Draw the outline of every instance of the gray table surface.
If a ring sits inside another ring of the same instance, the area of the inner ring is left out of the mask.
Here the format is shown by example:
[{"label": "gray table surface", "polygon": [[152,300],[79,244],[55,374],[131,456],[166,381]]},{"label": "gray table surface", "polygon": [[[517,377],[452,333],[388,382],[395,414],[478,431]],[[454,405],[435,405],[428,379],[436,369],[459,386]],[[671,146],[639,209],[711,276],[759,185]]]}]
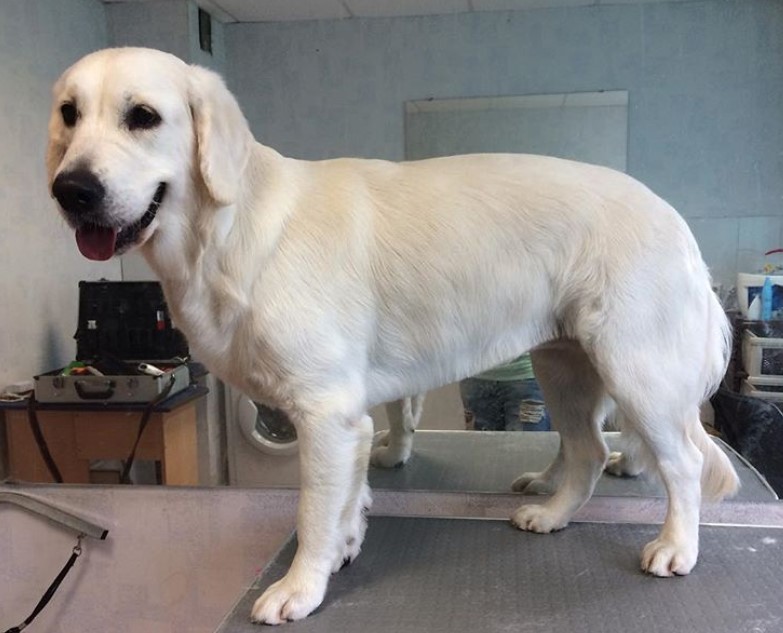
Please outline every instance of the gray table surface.
[{"label": "gray table surface", "polygon": [[[371,517],[363,552],[352,565],[333,576],[323,605],[307,619],[283,625],[284,632],[384,633],[414,632],[441,633],[628,633],[773,633],[783,630],[783,527],[701,526],[701,558],[693,573],[686,577],[663,579],[650,577],[638,570],[641,547],[658,533],[658,525],[581,523],[549,536],[517,531],[506,522],[483,520]],[[261,629],[249,621],[250,606],[266,587],[285,573],[296,549],[293,537],[241,599],[219,628],[219,633],[255,633]]]}]

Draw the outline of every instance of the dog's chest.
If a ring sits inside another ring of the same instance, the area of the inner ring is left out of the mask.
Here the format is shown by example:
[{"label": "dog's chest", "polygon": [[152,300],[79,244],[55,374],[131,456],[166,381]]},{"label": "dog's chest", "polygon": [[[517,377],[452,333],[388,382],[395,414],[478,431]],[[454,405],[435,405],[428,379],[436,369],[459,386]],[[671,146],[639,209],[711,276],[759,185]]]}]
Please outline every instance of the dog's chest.
[{"label": "dog's chest", "polygon": [[205,364],[208,369],[220,379],[233,385],[259,400],[268,401],[276,399],[274,395],[279,389],[277,376],[272,359],[277,355],[266,338],[257,326],[258,308],[252,309],[244,297],[234,295],[222,287],[211,287],[196,281],[188,284],[165,286],[168,302],[178,328],[185,334],[194,357]]}]

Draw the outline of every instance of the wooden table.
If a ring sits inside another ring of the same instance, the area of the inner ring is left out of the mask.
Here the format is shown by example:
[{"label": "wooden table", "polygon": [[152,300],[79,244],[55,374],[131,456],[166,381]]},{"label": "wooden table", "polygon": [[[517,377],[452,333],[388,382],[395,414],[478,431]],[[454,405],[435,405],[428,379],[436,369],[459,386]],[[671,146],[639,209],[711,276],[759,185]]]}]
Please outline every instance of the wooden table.
[{"label": "wooden table", "polygon": [[[41,429],[51,454],[63,477],[64,483],[90,483],[90,461],[95,460],[127,460],[135,440],[145,404],[86,404],[40,404],[36,407]],[[160,462],[162,483],[168,485],[198,485],[197,417],[196,408],[198,400],[206,395],[208,389],[192,386],[156,405],[137,449],[136,459]],[[34,482],[53,482],[34,438],[28,418],[27,402],[17,403],[3,403],[0,408],[5,414],[10,474],[13,479]]]}]

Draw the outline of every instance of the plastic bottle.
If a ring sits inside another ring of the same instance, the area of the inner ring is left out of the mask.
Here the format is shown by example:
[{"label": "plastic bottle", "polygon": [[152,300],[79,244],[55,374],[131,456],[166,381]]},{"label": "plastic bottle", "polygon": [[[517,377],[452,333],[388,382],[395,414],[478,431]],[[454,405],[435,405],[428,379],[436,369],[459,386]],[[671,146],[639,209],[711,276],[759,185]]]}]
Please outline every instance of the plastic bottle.
[{"label": "plastic bottle", "polygon": [[771,278],[766,275],[761,292],[761,321],[770,321],[772,318],[772,313],[773,291]]}]

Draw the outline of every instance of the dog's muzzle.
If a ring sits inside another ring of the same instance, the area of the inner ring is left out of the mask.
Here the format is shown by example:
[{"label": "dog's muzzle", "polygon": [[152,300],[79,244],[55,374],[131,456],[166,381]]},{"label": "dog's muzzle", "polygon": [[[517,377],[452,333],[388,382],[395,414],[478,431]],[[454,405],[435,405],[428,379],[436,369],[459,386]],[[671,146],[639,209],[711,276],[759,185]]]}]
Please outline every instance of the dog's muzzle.
[{"label": "dog's muzzle", "polygon": [[60,173],[55,179],[52,186],[52,193],[62,208],[69,222],[76,230],[76,239],[80,252],[89,259],[103,261],[130,248],[138,241],[142,233],[153,221],[166,193],[166,183],[160,182],[146,211],[137,221],[127,225],[112,224],[105,216],[105,189],[96,176],[89,169],[79,168],[72,171]]}]

